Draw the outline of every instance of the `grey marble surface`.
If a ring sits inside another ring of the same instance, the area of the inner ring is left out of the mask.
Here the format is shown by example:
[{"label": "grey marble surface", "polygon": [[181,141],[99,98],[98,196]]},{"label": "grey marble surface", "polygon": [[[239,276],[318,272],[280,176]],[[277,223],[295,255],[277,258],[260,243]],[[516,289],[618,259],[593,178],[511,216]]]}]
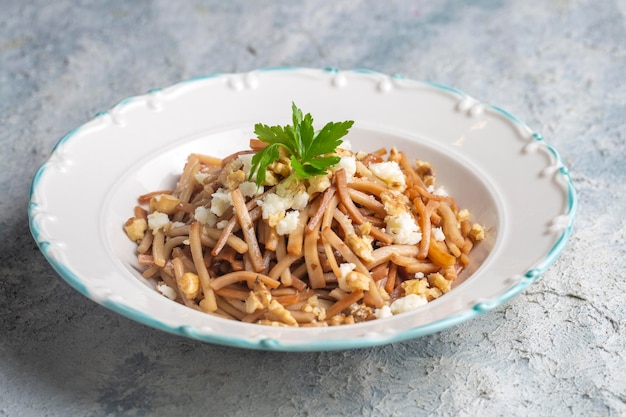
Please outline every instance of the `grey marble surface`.
[{"label": "grey marble surface", "polygon": [[[483,1],[275,1],[0,1],[0,416],[297,416],[544,416],[626,416],[626,224],[626,2],[622,0]],[[386,346],[350,351],[288,354],[241,350],[196,342],[148,328],[108,311],[71,289],[47,264],[29,233],[27,218],[29,187],[33,174],[63,134],[123,99],[194,76],[283,65],[311,67],[364,68],[450,85],[515,113],[559,150],[578,190],[580,202],[575,230],[565,251],[539,281],[513,300],[474,320],[430,336]]]}]

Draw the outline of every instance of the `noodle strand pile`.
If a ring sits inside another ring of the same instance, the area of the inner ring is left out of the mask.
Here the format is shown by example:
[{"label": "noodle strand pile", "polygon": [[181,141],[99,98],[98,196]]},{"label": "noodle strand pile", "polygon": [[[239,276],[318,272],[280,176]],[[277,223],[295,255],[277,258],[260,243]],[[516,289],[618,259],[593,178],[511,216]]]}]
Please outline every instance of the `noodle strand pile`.
[{"label": "noodle strand pile", "polygon": [[237,152],[222,159],[200,154],[190,154],[174,189],[151,192],[140,196],[133,215],[124,226],[129,237],[137,243],[137,261],[144,267],[143,278],[154,280],[162,294],[191,308],[228,319],[278,326],[320,326],[348,324],[386,317],[416,308],[448,292],[460,271],[470,263],[469,254],[475,244],[484,238],[484,228],[470,221],[470,212],[458,207],[455,200],[435,185],[435,172],[430,164],[419,160],[411,163],[404,153],[396,149],[354,153],[345,146],[335,150],[341,161],[324,175],[303,179],[293,176],[289,159],[284,155],[268,167],[262,187],[250,180],[250,159],[266,144],[252,138],[249,151]]}]

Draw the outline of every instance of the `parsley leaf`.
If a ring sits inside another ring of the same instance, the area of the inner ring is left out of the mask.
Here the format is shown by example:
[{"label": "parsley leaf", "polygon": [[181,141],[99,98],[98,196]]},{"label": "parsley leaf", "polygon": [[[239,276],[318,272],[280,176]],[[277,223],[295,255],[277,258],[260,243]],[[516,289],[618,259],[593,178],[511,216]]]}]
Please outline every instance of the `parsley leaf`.
[{"label": "parsley leaf", "polygon": [[335,153],[338,146],[343,142],[341,138],[347,134],[354,121],[328,122],[320,131],[316,132],[313,127],[313,117],[308,113],[304,116],[302,111],[292,102],[292,125],[282,126],[270,126],[260,123],[256,124],[254,132],[259,140],[269,144],[253,156],[249,178],[252,179],[256,172],[256,182],[258,186],[263,185],[265,181],[268,166],[280,158],[280,146],[287,152],[294,173],[302,179],[326,174],[326,170],[339,162],[340,158],[335,155],[328,155]]},{"label": "parsley leaf", "polygon": [[280,156],[278,148],[278,143],[273,143],[262,149],[252,157],[249,181],[253,176],[256,171],[256,183],[258,187],[265,183],[267,168],[271,163],[279,159]]}]

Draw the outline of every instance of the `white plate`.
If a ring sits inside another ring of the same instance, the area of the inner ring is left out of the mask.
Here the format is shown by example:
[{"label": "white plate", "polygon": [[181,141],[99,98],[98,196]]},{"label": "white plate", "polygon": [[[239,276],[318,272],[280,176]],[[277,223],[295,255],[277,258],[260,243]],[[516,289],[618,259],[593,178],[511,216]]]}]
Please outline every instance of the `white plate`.
[{"label": "white plate", "polygon": [[[570,235],[576,204],[575,191],[566,169],[556,151],[537,134],[512,115],[451,88],[368,71],[349,71],[282,68],[198,78],[127,99],[64,136],[32,180],[29,214],[31,231],[46,259],[69,284],[89,298],[125,316],[158,329],[204,341],[245,348],[296,351],[344,349],[378,345],[417,337],[453,326],[500,305],[527,287],[558,257]],[[291,101],[314,116],[317,126],[330,121],[355,120],[355,124],[348,137],[354,150],[371,150],[394,145],[415,157],[432,162],[438,174],[438,183],[475,215],[475,219],[488,227],[488,238],[471,253],[473,270],[460,277],[452,291],[423,307],[390,318],[346,326],[319,328],[280,328],[229,321],[191,310],[158,294],[140,274],[134,253],[135,244],[129,241],[122,227],[141,193],[173,186],[190,152],[222,156],[247,147],[255,123],[289,124]]]}]

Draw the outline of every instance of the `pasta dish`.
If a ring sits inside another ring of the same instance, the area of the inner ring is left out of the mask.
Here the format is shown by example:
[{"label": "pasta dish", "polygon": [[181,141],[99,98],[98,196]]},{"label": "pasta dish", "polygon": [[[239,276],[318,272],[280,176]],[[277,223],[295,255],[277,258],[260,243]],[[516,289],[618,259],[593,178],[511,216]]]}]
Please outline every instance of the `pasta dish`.
[{"label": "pasta dish", "polygon": [[293,126],[277,127],[257,125],[249,149],[220,158],[198,153],[189,155],[174,189],[153,191],[139,196],[133,215],[124,225],[126,233],[137,245],[137,261],[143,268],[142,277],[154,281],[159,292],[170,299],[197,310],[229,319],[268,325],[306,327],[350,324],[388,317],[415,309],[447,293],[458,275],[470,263],[469,252],[485,235],[484,227],[472,221],[470,211],[461,207],[436,181],[435,169],[428,161],[413,160],[395,147],[370,151],[352,151],[350,142],[341,140],[353,122],[330,124],[315,133],[310,115],[304,115],[293,105]]}]

